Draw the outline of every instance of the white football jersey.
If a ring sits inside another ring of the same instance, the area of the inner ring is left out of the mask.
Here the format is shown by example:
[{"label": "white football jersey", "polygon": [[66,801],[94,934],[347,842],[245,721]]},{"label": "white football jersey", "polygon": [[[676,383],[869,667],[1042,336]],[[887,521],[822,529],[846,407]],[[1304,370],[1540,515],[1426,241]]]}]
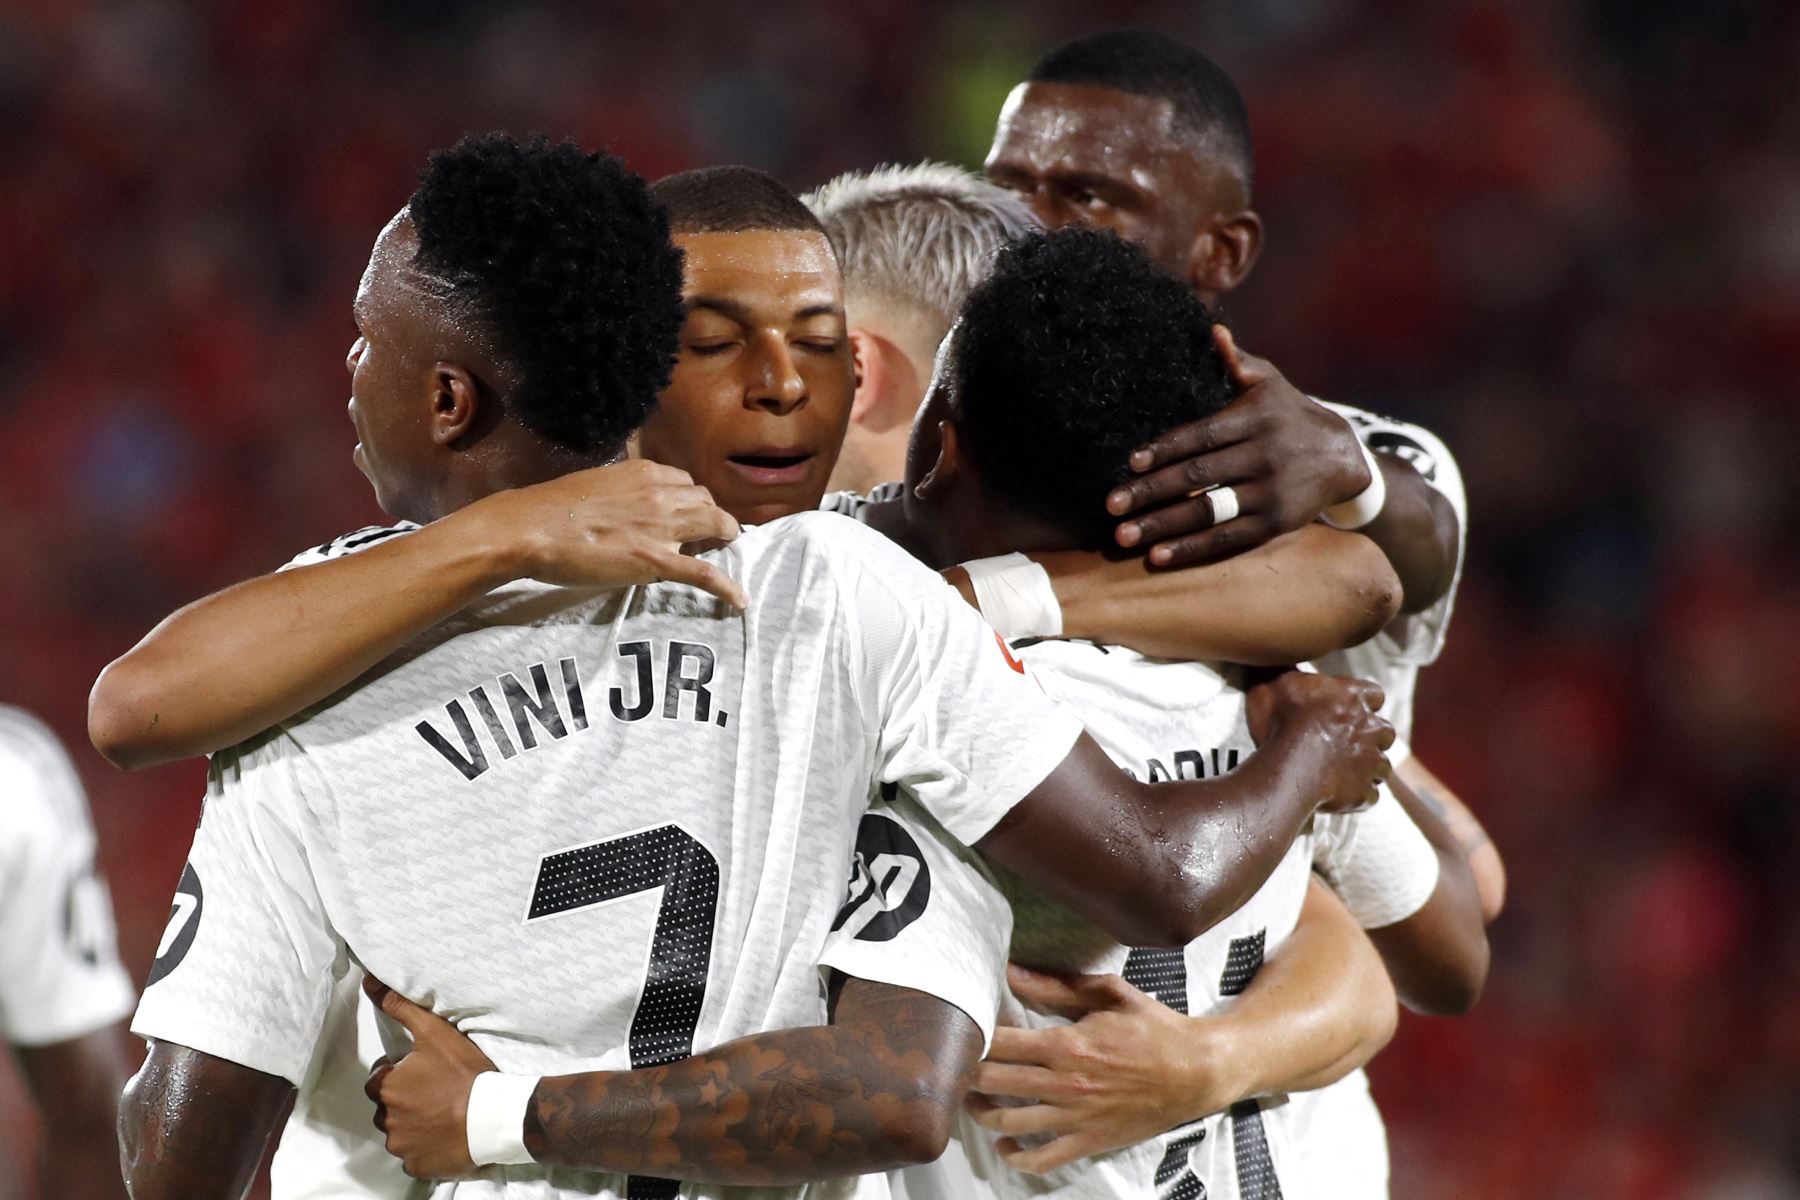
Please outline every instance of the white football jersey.
[{"label": "white football jersey", "polygon": [[[1035,1177],[1013,1171],[994,1152],[993,1135],[965,1116],[950,1150],[939,1162],[899,1173],[899,1188],[909,1200],[975,1200],[985,1197],[1229,1198],[1312,1194],[1283,1190],[1293,1149],[1282,1097],[1237,1104],[1231,1111],[1177,1128],[1164,1137]],[[1047,692],[1082,717],[1090,732],[1120,766],[1148,782],[1215,777],[1233,770],[1254,751],[1238,679],[1208,665],[1149,659],[1127,649],[1066,641],[1019,642],[1017,651]],[[1315,838],[1310,832],[1299,837],[1271,877],[1244,906],[1182,950],[1128,949],[1066,909],[1001,871],[998,885],[1014,907],[1013,958],[1023,963],[1093,973],[1115,973],[1179,1011],[1200,1015],[1212,1012],[1249,985],[1266,954],[1273,953],[1295,927],[1309,881]],[[1357,877],[1381,855],[1389,856],[1385,873],[1411,880],[1404,897],[1429,895],[1437,867],[1428,843],[1387,792],[1369,813],[1334,818],[1324,840],[1335,848],[1357,846],[1361,858],[1346,874]],[[1061,1023],[1062,1018],[1030,1011],[1008,995],[1001,1022],[1035,1028]],[[1391,887],[1371,896],[1352,887],[1353,901],[1395,905]],[[1364,837],[1357,824],[1379,822],[1383,834]],[[940,908],[918,926],[950,917]]]},{"label": "white football jersey", "polygon": [[65,750],[46,726],[20,709],[0,705],[0,839],[0,1040],[23,1046],[47,1045],[80,1037],[123,1019],[131,1010],[135,995],[118,959],[110,898],[95,868],[96,840],[80,780]]},{"label": "white football jersey", "polygon": [[1317,401],[1346,419],[1370,450],[1394,455],[1413,466],[1431,487],[1444,496],[1455,512],[1458,528],[1457,556],[1451,585],[1438,601],[1420,613],[1399,615],[1369,641],[1318,660],[1314,664],[1324,673],[1372,680],[1382,686],[1388,698],[1381,714],[1393,724],[1403,740],[1411,738],[1418,671],[1435,661],[1445,641],[1466,554],[1468,510],[1466,494],[1459,467],[1445,444],[1434,434],[1420,426],[1367,412],[1347,405]]},{"label": "white football jersey", "polygon": [[[741,614],[699,591],[672,583],[595,593],[524,584],[503,589],[414,642],[353,687],[287,724],[214,759],[205,810],[181,890],[194,900],[174,921],[133,1029],[303,1083],[336,994],[360,967],[456,1023],[506,1072],[550,1074],[657,1064],[754,1032],[820,1023],[824,1014],[819,966],[873,784],[898,784],[956,840],[973,843],[1066,756],[1081,728],[1018,669],[990,629],[939,578],[878,534],[832,515],[806,514],[749,531],[709,557],[744,583],[752,604]],[[438,1187],[433,1196],[674,1195],[653,1180],[525,1166],[487,1168],[476,1181]],[[857,974],[945,996],[990,1032],[1003,975],[990,961],[972,985],[894,952],[870,957]],[[837,1195],[859,1185],[841,1180],[812,1190]]]}]

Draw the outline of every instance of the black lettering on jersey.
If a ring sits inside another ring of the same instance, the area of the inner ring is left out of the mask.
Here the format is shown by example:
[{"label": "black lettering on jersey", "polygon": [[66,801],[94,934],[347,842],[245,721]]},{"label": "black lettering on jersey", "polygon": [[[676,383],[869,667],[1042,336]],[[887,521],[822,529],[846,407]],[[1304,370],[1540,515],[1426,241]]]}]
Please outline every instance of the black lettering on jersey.
[{"label": "black lettering on jersey", "polygon": [[415,727],[416,732],[436,751],[468,780],[474,780],[489,768],[487,756],[460,701],[451,699],[445,706],[462,747],[459,752],[429,721],[420,721]]},{"label": "black lettering on jersey", "polygon": [[575,731],[585,730],[588,726],[584,696],[581,689],[576,660],[572,658],[561,658],[559,664],[567,702]]},{"label": "black lettering on jersey", "polygon": [[552,738],[565,738],[568,732],[556,703],[545,665],[540,663],[532,666],[529,671],[535,695],[528,695],[522,682],[512,672],[500,676],[500,685],[520,743],[526,749],[534,749],[538,743],[531,727],[532,719]]},{"label": "black lettering on jersey", "polygon": [[469,690],[469,697],[474,704],[503,759],[514,758],[518,753],[500,720],[490,697],[484,685],[479,685]]},{"label": "black lettering on jersey", "polygon": [[930,870],[916,841],[900,822],[881,813],[866,813],[859,825],[847,899],[832,926],[833,931],[849,926],[857,940],[890,941],[926,911],[931,887]]},{"label": "black lettering on jersey", "polygon": [[1239,766],[1241,751],[1236,748],[1226,749],[1222,758],[1220,749],[1216,747],[1208,751],[1189,749],[1177,751],[1171,756],[1174,766],[1173,772],[1158,758],[1147,759],[1147,772],[1149,783],[1166,782],[1173,779],[1192,780],[1213,777],[1233,771]]},{"label": "black lettering on jersey", "polygon": [[[695,698],[694,719],[701,722],[709,721],[711,713],[711,695],[706,686],[713,678],[716,660],[713,650],[706,645],[681,641],[671,641],[668,655],[662,715],[664,719],[676,719],[679,715],[681,693],[692,692]],[[684,666],[691,660],[696,664],[695,674],[689,677]]]},{"label": "black lettering on jersey", "polygon": [[179,966],[191,947],[200,924],[203,907],[203,891],[199,876],[191,863],[184,867],[173,899],[170,917],[162,937],[145,987],[155,984]]},{"label": "black lettering on jersey", "polygon": [[1369,448],[1376,453],[1390,454],[1408,463],[1428,482],[1433,482],[1437,473],[1437,464],[1434,456],[1416,440],[1394,431],[1381,431],[1370,434],[1364,439]]},{"label": "black lettering on jersey", "polygon": [[623,688],[615,687],[609,690],[609,703],[614,717],[625,721],[636,721],[648,715],[654,703],[654,690],[652,670],[652,650],[649,642],[625,642],[618,646],[618,656],[635,659],[636,701],[627,707]]}]

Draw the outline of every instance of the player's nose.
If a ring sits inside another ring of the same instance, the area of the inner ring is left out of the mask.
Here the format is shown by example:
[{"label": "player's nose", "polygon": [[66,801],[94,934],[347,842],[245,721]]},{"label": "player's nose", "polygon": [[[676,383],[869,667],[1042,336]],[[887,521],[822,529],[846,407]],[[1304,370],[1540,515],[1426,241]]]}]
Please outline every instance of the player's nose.
[{"label": "player's nose", "polygon": [[746,406],[770,410],[778,415],[784,415],[804,403],[808,394],[807,384],[796,363],[792,349],[783,337],[771,335],[758,340],[750,382],[745,393]]}]

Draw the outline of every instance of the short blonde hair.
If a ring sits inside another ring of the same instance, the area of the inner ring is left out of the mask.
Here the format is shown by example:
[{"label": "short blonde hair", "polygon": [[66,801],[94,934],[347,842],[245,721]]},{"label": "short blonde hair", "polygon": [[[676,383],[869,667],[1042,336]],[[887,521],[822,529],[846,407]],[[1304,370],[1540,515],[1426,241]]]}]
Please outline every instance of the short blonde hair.
[{"label": "short blonde hair", "polygon": [[947,329],[968,293],[987,275],[995,252],[1003,245],[1042,226],[1021,198],[967,171],[946,164],[929,161],[910,166],[889,166],[841,175],[802,198],[822,223],[838,257],[847,295],[866,295],[914,307],[939,318]]}]

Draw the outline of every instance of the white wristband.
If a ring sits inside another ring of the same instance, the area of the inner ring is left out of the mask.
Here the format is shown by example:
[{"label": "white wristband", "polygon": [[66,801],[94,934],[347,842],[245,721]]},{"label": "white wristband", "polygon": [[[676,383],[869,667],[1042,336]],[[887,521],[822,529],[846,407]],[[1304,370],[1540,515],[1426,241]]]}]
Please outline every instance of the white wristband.
[{"label": "white wristband", "polygon": [[529,1164],[536,1162],[524,1146],[523,1128],[532,1095],[540,1077],[483,1072],[473,1082],[467,1104],[466,1131],[470,1157],[476,1166]]},{"label": "white wristband", "polygon": [[1046,569],[1022,554],[1011,554],[969,561],[961,565],[969,575],[981,613],[1003,638],[1041,637],[1050,638],[1061,637],[1063,629],[1062,612]]},{"label": "white wristband", "polygon": [[1359,440],[1358,445],[1371,476],[1371,483],[1356,496],[1325,509],[1321,517],[1328,524],[1341,530],[1355,530],[1367,525],[1379,516],[1385,503],[1386,495],[1385,477],[1373,452]]}]

